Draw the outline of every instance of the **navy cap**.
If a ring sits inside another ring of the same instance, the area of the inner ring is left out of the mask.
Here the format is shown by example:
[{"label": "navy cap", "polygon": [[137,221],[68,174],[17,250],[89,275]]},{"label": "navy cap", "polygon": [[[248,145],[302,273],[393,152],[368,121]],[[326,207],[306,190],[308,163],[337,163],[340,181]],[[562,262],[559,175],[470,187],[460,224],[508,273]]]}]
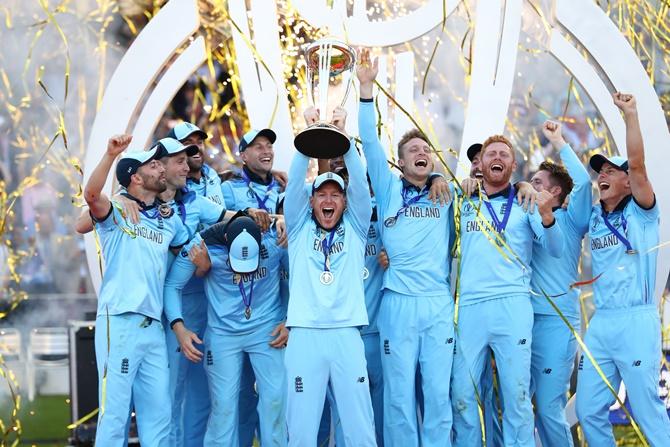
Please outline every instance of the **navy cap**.
[{"label": "navy cap", "polygon": [[191,135],[196,133],[204,140],[208,138],[207,133],[202,130],[197,126],[189,122],[181,122],[171,129],[168,134],[167,137],[173,138],[177,140],[181,141],[187,138]]},{"label": "navy cap", "polygon": [[326,172],[316,177],[313,183],[312,188],[312,195],[316,191],[327,182],[333,182],[337,184],[343,192],[345,189],[345,184],[343,179],[338,175],[332,172]]},{"label": "navy cap", "polygon": [[252,218],[245,216],[240,216],[232,219],[227,225],[225,230],[227,245],[229,252],[229,261],[232,271],[239,273],[249,273],[258,269],[260,256],[261,234],[259,227]]},{"label": "navy cap", "polygon": [[121,186],[126,187],[130,184],[131,176],[136,173],[139,168],[153,160],[158,158],[158,147],[154,147],[147,151],[134,151],[126,152],[119,160],[116,166],[116,178]]},{"label": "navy cap", "polygon": [[270,129],[265,129],[259,130],[253,129],[244,134],[239,144],[238,149],[240,153],[244,151],[258,136],[264,136],[269,139],[272,144],[276,141],[276,136],[275,132]]},{"label": "navy cap", "polygon": [[170,137],[166,137],[159,140],[160,141],[155,142],[152,148],[157,148],[157,158],[162,158],[166,156],[174,156],[184,151],[186,151],[187,156],[193,156],[199,152],[198,145],[190,145],[186,146],[179,141],[175,139]]},{"label": "navy cap", "polygon": [[607,157],[601,154],[596,154],[591,157],[589,163],[592,169],[599,173],[605,163],[609,163],[618,169],[627,173],[628,173],[628,161],[626,158],[619,156]]},{"label": "navy cap", "polygon": [[482,145],[481,143],[473,143],[467,150],[467,156],[471,163],[475,157],[480,151],[481,153]]}]

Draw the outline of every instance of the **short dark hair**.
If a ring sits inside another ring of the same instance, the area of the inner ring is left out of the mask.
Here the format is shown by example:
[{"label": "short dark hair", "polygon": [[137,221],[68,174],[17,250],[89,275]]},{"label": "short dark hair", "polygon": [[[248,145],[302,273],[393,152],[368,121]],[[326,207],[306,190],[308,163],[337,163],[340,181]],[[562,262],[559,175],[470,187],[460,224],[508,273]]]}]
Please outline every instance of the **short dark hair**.
[{"label": "short dark hair", "polygon": [[538,171],[545,171],[549,173],[549,179],[553,186],[561,186],[561,193],[559,197],[559,202],[562,204],[573,189],[574,183],[566,168],[562,165],[549,161],[543,161],[539,166]]},{"label": "short dark hair", "polygon": [[423,133],[417,129],[412,129],[403,134],[398,143],[398,158],[403,158],[404,146],[405,144],[414,138],[418,138],[424,141],[430,145],[429,141]]}]

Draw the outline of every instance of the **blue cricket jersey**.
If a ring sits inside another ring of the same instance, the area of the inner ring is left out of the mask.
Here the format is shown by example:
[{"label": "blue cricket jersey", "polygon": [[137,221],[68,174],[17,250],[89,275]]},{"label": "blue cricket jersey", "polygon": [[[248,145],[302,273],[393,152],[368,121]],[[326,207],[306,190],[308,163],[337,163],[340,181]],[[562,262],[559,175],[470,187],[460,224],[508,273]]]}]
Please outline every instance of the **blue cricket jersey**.
[{"label": "blue cricket jersey", "polygon": [[378,261],[378,255],[382,248],[381,238],[375,198],[372,198],[373,210],[370,225],[368,229],[367,240],[365,252],[365,268],[368,274],[364,274],[364,280],[365,302],[369,321],[369,325],[362,330],[362,334],[378,332],[377,323],[377,317],[382,297],[382,288],[384,271]]},{"label": "blue cricket jersey", "polygon": [[[200,195],[186,188],[176,191],[174,199],[168,202],[185,225],[189,233],[189,237],[193,238],[196,233],[222,220],[227,210],[221,205]],[[185,293],[202,293],[203,289],[203,282],[201,278],[193,277],[184,290]]]},{"label": "blue cricket jersey", "polygon": [[211,167],[206,164],[203,164],[201,170],[201,178],[199,181],[188,177],[186,185],[189,190],[194,191],[197,195],[205,197],[219,205],[225,206],[223,195],[221,191],[221,180],[218,174]]},{"label": "blue cricket jersey", "polygon": [[647,210],[637,204],[631,194],[618,204],[614,211],[608,214],[608,220],[616,230],[628,240],[636,254],[626,254],[626,245],[605,225],[602,204],[595,205],[592,210],[589,230],[593,277],[601,275],[593,284],[595,305],[596,309],[619,309],[648,304],[657,304],[654,294],[658,250],[649,250],[659,245],[659,228],[660,214],[658,204]]},{"label": "blue cricket jersey", "polygon": [[[279,283],[279,274],[282,255],[282,249],[276,245],[276,232],[268,231],[262,236],[259,266],[255,273],[243,274],[234,273],[229,266],[228,251],[222,240],[208,239],[207,232],[203,233],[211,262],[211,269],[204,278],[205,291],[208,301],[208,327],[212,330],[226,333],[245,334],[250,333],[268,324],[280,322],[286,317],[280,302]],[[188,246],[183,248],[173,263],[165,282],[165,312],[170,323],[181,317],[181,291],[195,271],[195,267],[188,257],[188,249],[203,240],[199,233]],[[245,313],[247,303],[251,309],[250,319],[246,320]],[[239,284],[241,280],[244,291],[243,295]]]},{"label": "blue cricket jersey", "polygon": [[589,221],[592,205],[592,186],[590,176],[570,146],[566,144],[559,152],[561,159],[573,181],[574,185],[569,197],[568,209],[559,208],[554,211],[554,215],[563,233],[565,243],[563,255],[559,261],[552,257],[542,245],[538,239],[534,240],[531,264],[532,271],[531,282],[531,290],[543,296],[532,296],[534,314],[551,315],[557,314],[553,308],[542,294],[542,290],[550,296],[565,294],[552,299],[565,316],[576,318],[580,317],[579,300],[579,289],[570,289],[570,285],[578,281],[578,268],[583,238],[588,230]]},{"label": "blue cricket jersey", "polygon": [[290,298],[289,289],[289,267],[288,248],[282,248],[282,259],[280,269],[280,293],[283,311],[286,313],[288,308],[289,296]]},{"label": "blue cricket jersey", "polygon": [[[451,200],[447,205],[434,204],[428,198],[429,184],[420,189],[390,172],[384,151],[376,133],[376,116],[373,102],[361,101],[359,111],[359,130],[367,163],[367,167],[377,204],[378,227],[383,245],[388,254],[390,264],[383,277],[383,288],[406,295],[421,296],[443,296],[447,299],[451,299],[449,279],[451,256],[449,243],[453,219],[452,205]],[[395,225],[386,225],[387,220],[397,216]],[[417,196],[421,199],[404,208],[404,202],[416,200]]]},{"label": "blue cricket jersey", "polygon": [[[321,228],[313,218],[308,193],[305,187],[305,179],[310,159],[299,152],[295,153],[290,170],[284,205],[289,242],[290,284],[290,298],[288,306],[287,327],[334,328],[367,326],[368,320],[365,305],[364,282],[365,252],[371,212],[371,201],[364,169],[353,140],[349,149],[343,157],[349,174],[349,180],[346,193],[347,199],[347,208],[332,234]],[[322,242],[327,237],[330,242],[330,270],[333,276],[332,284],[321,284],[320,276],[324,270],[325,259]]]},{"label": "blue cricket jersey", "polygon": [[243,166],[241,173],[234,178],[223,183],[221,188],[227,209],[236,210],[242,210],[248,208],[252,208],[263,209],[272,214],[276,213],[276,207],[281,187],[271,174],[268,175],[268,181],[264,180]]},{"label": "blue cricket jersey", "polygon": [[[460,229],[461,251],[460,280],[460,306],[465,306],[497,298],[529,294],[531,274],[530,264],[533,251],[534,238],[537,238],[540,245],[546,248],[549,255],[558,258],[563,254],[564,238],[558,221],[546,229],[542,224],[539,213],[530,214],[524,211],[514,198],[504,234],[508,245],[519,258],[520,264],[508,251],[503,249],[510,259],[508,262],[496,248],[496,242],[488,238],[487,234],[483,231],[486,227],[482,219],[486,220],[493,228],[493,220],[488,211],[476,192],[469,200],[465,198],[460,201]],[[502,220],[508,201],[511,185],[488,198],[498,218]],[[476,214],[478,208],[481,217]]]},{"label": "blue cricket jersey", "polygon": [[97,316],[117,315],[129,312],[141,314],[159,320],[163,311],[163,286],[167,271],[169,249],[180,247],[189,241],[188,231],[178,216],[173,213],[168,217],[163,217],[159,211],[158,201],[148,207],[142,207],[139,224],[133,224],[123,218],[118,208],[112,204],[109,214],[105,218],[98,220],[94,218],[95,225],[101,244],[105,267],[98,303]]}]

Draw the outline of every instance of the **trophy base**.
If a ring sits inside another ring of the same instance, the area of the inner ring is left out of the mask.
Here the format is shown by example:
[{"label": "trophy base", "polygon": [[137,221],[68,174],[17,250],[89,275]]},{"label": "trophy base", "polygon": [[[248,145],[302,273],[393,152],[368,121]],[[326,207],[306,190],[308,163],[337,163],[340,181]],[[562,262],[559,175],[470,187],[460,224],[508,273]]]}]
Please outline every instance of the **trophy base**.
[{"label": "trophy base", "polygon": [[324,123],[318,123],[310,126],[297,134],[294,140],[294,144],[297,150],[310,158],[329,159],[336,158],[345,154],[350,149],[350,142],[349,137],[336,127],[330,124]]}]

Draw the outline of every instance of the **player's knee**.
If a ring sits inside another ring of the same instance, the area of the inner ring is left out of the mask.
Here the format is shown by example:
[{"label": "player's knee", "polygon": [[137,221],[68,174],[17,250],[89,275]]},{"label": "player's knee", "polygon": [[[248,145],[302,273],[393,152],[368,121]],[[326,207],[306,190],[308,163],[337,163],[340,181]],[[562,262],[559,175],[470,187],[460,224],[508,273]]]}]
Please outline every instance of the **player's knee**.
[{"label": "player's knee", "polygon": [[596,407],[593,402],[591,402],[585,397],[580,398],[580,394],[578,393],[575,407],[578,420],[582,423],[592,418],[598,413],[598,409]]}]

